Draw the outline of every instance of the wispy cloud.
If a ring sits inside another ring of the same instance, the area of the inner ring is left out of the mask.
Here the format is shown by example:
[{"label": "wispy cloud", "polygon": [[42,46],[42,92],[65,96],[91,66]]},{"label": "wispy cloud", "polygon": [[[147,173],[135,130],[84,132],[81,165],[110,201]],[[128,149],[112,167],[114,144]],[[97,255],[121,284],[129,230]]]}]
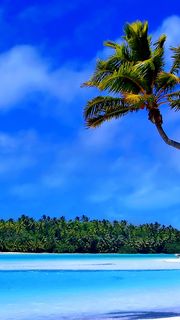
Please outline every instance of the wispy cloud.
[{"label": "wispy cloud", "polygon": [[172,47],[176,47],[180,45],[179,37],[180,23],[180,16],[176,15],[174,15],[165,19],[159,28],[153,34],[153,39],[155,40],[159,39],[158,38],[161,34],[165,34],[167,36],[165,46],[165,53],[167,68],[170,68],[171,64],[171,59],[172,53],[170,49]]},{"label": "wispy cloud", "polygon": [[168,46],[175,46],[179,45],[179,38],[180,20],[180,16],[176,15],[174,15],[169,17],[168,17],[164,20],[159,28],[154,33],[154,38],[155,38],[162,34],[166,34],[167,35],[167,39],[166,41]]},{"label": "wispy cloud", "polygon": [[0,85],[1,89],[0,96],[0,108],[11,108],[15,106],[30,94],[36,92],[41,92],[45,95],[49,95],[63,102],[68,103],[72,102],[76,97],[78,95],[83,97],[84,93],[80,88],[81,83],[85,80],[89,72],[88,68],[81,70],[76,70],[67,66],[61,66],[57,69],[53,69],[49,60],[42,57],[39,53],[37,49],[32,46],[26,45],[21,45],[12,48],[8,51],[1,54],[0,57]]},{"label": "wispy cloud", "polygon": [[[20,183],[24,178],[24,173],[28,178],[30,180],[36,180],[36,177],[41,174],[41,170],[45,170],[48,166],[51,159],[55,153],[56,145],[44,140],[35,130],[28,130],[24,131],[20,131],[15,134],[6,133],[0,132],[0,181],[5,179],[8,183],[13,179],[18,179]],[[42,161],[46,157],[46,162]],[[30,176],[32,172],[32,177]]]},{"label": "wispy cloud", "polygon": [[36,51],[33,47],[29,46],[16,46],[10,50],[0,55],[0,84],[1,88],[0,97],[0,108],[6,108],[13,107],[17,103],[21,101],[27,95],[33,91],[45,90],[47,88],[48,78],[48,67],[39,57]]},{"label": "wispy cloud", "polygon": [[163,210],[171,209],[175,206],[180,204],[179,193],[180,193],[179,178],[176,171],[168,174],[169,162],[166,162],[166,166],[159,163],[152,164],[151,162],[140,158],[134,155],[133,158],[129,159],[122,157],[118,160],[119,164],[118,167],[116,161],[110,165],[114,168],[113,172],[109,167],[109,172],[98,182],[96,181],[92,191],[87,199],[95,204],[100,204],[107,209],[112,206],[112,202],[115,209],[120,207],[122,211],[134,213],[139,212],[139,214],[148,212],[152,217]]},{"label": "wispy cloud", "polygon": [[55,0],[51,1],[51,3],[47,2],[48,3],[36,4],[28,6],[18,14],[18,18],[20,19],[24,19],[30,21],[32,22],[30,23],[39,23],[39,21],[50,21],[57,18],[59,19],[62,15],[68,12],[70,12],[78,7],[78,5],[83,1],[79,0],[68,2],[64,2],[59,5],[59,1]]}]

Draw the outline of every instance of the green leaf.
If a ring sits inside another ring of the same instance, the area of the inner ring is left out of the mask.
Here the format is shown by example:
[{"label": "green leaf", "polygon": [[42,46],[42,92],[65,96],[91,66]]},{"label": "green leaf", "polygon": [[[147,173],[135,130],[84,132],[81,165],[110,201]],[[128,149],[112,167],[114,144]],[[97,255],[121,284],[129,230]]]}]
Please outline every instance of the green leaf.
[{"label": "green leaf", "polygon": [[121,65],[121,67],[116,71],[104,78],[99,85],[99,89],[102,90],[108,90],[109,92],[118,93],[122,93],[129,92],[138,93],[146,89],[146,83],[143,78],[139,75],[138,71],[129,63],[125,63]]},{"label": "green leaf", "polygon": [[167,92],[175,87],[180,83],[180,78],[175,75],[171,73],[165,72],[160,72],[157,77],[155,83],[155,84],[157,91],[161,90],[162,91]]},{"label": "green leaf", "polygon": [[173,52],[173,57],[172,55],[173,60],[173,64],[171,69],[171,73],[175,73],[177,74],[179,73],[180,65],[180,46],[176,48],[174,47],[171,48],[171,49]]},{"label": "green leaf", "polygon": [[132,56],[134,61],[143,61],[150,58],[151,54],[150,45],[150,37],[148,37],[148,22],[135,21],[137,22],[130,24],[126,24],[125,29],[124,27],[125,34],[124,38],[128,45],[131,51]]},{"label": "green leaf", "polygon": [[130,104],[125,103],[124,99],[119,98],[107,97],[105,97],[99,96],[89,101],[84,111],[84,116],[86,123],[87,127],[96,127],[100,125],[105,121],[111,120],[113,118],[117,118],[121,117],[129,112],[138,111],[139,108],[135,106],[131,106]]},{"label": "green leaf", "polygon": [[180,91],[178,91],[178,92],[170,94],[169,96],[168,94],[168,100],[171,108],[175,111],[180,111]]}]

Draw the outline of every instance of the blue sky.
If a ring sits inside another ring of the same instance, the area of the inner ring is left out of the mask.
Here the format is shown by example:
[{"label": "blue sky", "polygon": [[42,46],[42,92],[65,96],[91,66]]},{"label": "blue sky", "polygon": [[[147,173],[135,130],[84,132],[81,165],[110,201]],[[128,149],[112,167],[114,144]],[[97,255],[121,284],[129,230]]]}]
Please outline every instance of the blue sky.
[{"label": "blue sky", "polygon": [[[64,215],[68,218],[84,214],[92,218],[125,219],[136,224],[155,221],[180,227],[180,152],[165,145],[152,125],[148,120],[145,112],[108,123],[95,130],[85,130],[82,113],[85,102],[97,93],[90,89],[81,89],[79,85],[90,77],[97,59],[109,54],[103,47],[103,40],[120,40],[124,23],[138,20],[149,20],[149,29],[155,38],[161,33],[168,34],[167,47],[178,45],[180,25],[180,8],[179,1],[146,1],[146,7],[144,1],[79,1],[6,1],[0,3],[0,113],[0,217],[5,218],[15,218],[24,213],[38,218],[43,214],[54,216]],[[167,108],[164,112],[164,126],[170,137],[180,141],[180,132],[179,128],[180,114],[174,113]],[[169,64],[169,53],[167,49],[166,56]]]}]

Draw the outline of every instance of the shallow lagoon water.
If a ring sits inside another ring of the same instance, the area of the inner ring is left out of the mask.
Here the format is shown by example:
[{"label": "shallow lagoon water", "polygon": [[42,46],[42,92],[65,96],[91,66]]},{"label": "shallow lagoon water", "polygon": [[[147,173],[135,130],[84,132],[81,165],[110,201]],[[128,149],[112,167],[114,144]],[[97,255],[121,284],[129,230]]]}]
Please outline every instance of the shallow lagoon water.
[{"label": "shallow lagoon water", "polygon": [[[118,270],[80,270],[20,270],[10,271],[0,270],[0,319],[3,320],[45,320],[78,319],[147,319],[148,314],[150,319],[161,318],[161,316],[174,315],[180,314],[180,270],[130,270],[126,271]],[[89,255],[52,255],[0,255],[0,265],[7,263],[11,264],[18,260],[23,265],[27,259],[42,259],[48,266],[48,260],[57,259],[83,259],[88,259],[92,262],[93,257]],[[145,256],[133,257],[132,255],[127,257],[130,264],[135,258],[140,260],[152,258],[152,256]],[[95,255],[94,259],[106,263],[106,257],[109,261],[109,256]],[[125,259],[114,254],[112,259]],[[161,258],[155,255],[154,259]],[[171,259],[172,256],[165,257]]]}]

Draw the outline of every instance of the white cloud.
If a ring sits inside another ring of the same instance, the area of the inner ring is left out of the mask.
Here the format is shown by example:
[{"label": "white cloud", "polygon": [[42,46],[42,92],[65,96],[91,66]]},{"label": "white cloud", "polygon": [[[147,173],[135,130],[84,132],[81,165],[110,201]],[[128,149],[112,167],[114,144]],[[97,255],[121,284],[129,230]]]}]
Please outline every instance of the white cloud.
[{"label": "white cloud", "polygon": [[112,145],[114,145],[116,137],[119,132],[119,128],[121,123],[121,120],[117,121],[106,122],[100,127],[93,129],[81,130],[79,134],[79,139],[81,144],[82,145],[84,150],[94,151],[92,152],[97,153],[99,151],[110,149]]},{"label": "white cloud", "polygon": [[168,69],[171,65],[171,61],[172,51],[169,49],[172,47],[176,47],[180,45],[179,37],[180,23],[180,17],[176,15],[174,15],[165,19],[161,25],[153,34],[153,39],[155,40],[159,39],[158,38],[161,34],[165,34],[167,37],[165,44],[165,54],[166,62]]},{"label": "white cloud", "polygon": [[[107,123],[98,130],[88,130],[84,129],[79,131],[76,136],[69,144],[65,146],[59,145],[57,148],[58,151],[51,166],[43,175],[41,179],[42,184],[49,188],[65,188],[69,186],[69,184],[79,182],[80,176],[83,182],[83,177],[90,174],[99,169],[99,161],[103,161],[104,153],[110,151],[115,142],[117,145],[116,139],[118,132],[118,127],[119,123],[118,122],[113,122]],[[103,170],[104,163],[102,163],[101,170]]]},{"label": "white cloud", "polygon": [[[0,180],[4,177],[8,180],[10,176],[23,177],[23,175],[28,176],[28,181],[21,184],[18,182],[12,185],[10,189],[10,193],[21,198],[25,197],[25,190],[30,193],[31,196],[36,196],[36,190],[56,190],[60,191],[69,189],[71,185],[82,184],[84,180],[83,179],[86,175],[93,174],[95,170],[99,171],[99,161],[104,160],[103,152],[108,152],[114,144],[116,139],[118,122],[105,123],[105,126],[96,131],[92,130],[80,130],[74,138],[66,144],[61,142],[57,143],[51,141],[49,144],[43,140],[35,131],[19,132],[18,134],[14,135],[0,133]],[[38,172],[34,175],[32,175],[32,180],[29,174],[29,170],[35,170],[39,168]],[[28,182],[30,178],[33,182]],[[103,169],[104,163],[101,168]],[[44,164],[44,158],[46,159]],[[25,172],[27,169],[27,175]]]},{"label": "white cloud", "polygon": [[47,89],[52,95],[66,103],[69,103],[73,101],[77,96],[81,96],[82,97],[86,94],[86,90],[82,90],[80,87],[84,81],[88,79],[91,70],[90,66],[85,67],[79,71],[75,70],[71,67],[66,66],[62,66],[57,70],[53,71],[49,76],[48,80]]},{"label": "white cloud", "polygon": [[35,24],[36,22],[39,23],[39,21],[50,21],[56,18],[60,19],[61,16],[67,12],[72,10],[76,8],[78,5],[79,1],[73,2],[62,2],[60,6],[58,1],[53,1],[53,5],[49,2],[45,3],[32,5],[28,6],[22,11],[19,13],[18,18],[20,19],[24,19],[27,23],[27,20],[30,20],[30,22]]},{"label": "white cloud", "polygon": [[10,193],[12,195],[19,198],[23,199],[32,198],[36,197],[39,192],[39,186],[38,184],[30,183],[24,183],[20,184],[17,184],[13,186],[11,186]]},{"label": "white cloud", "polygon": [[179,39],[180,21],[180,17],[176,15],[174,15],[165,19],[159,28],[154,33],[154,37],[157,37],[162,34],[166,34],[167,35],[167,39],[166,42],[168,46],[175,46],[179,45]]},{"label": "white cloud", "polygon": [[17,46],[6,52],[0,55],[0,85],[1,89],[0,94],[0,107],[10,107],[15,104],[22,100],[27,94],[35,90],[41,90],[47,87],[48,77],[48,69],[46,65],[42,62],[34,48],[30,46]]},{"label": "white cloud", "polygon": [[37,139],[37,135],[35,131],[34,130],[31,130],[27,131],[21,131],[15,135],[5,134],[7,133],[0,132],[0,154],[3,153],[7,153],[5,154],[11,153],[15,150],[19,149],[20,151],[23,146],[24,146],[25,149],[29,149],[32,145],[34,143],[36,143]]},{"label": "white cloud", "polygon": [[15,135],[7,134],[0,132],[0,179],[4,178],[8,180],[13,177],[20,177],[23,172],[30,169],[34,167],[38,164],[38,157],[43,153],[45,148],[42,142],[40,142],[38,137],[35,131],[30,130],[28,131],[21,131]]},{"label": "white cloud", "polygon": [[142,188],[129,195],[126,199],[126,206],[133,209],[148,210],[157,210],[165,208],[166,209],[170,208],[170,207],[175,205],[180,204],[180,200],[179,196],[180,192],[180,188],[178,185],[173,187],[170,185],[168,187],[164,187],[158,188],[157,186],[151,187],[142,186]]},{"label": "white cloud", "polygon": [[[157,210],[167,209],[180,204],[180,200],[179,196],[180,192],[179,181],[179,175],[177,175],[177,171],[169,172],[168,171],[171,162],[166,160],[166,164],[157,163],[157,158],[154,164],[154,159],[152,160],[153,164],[149,159],[144,158],[140,159],[134,153],[133,157],[129,158],[122,156],[116,161],[113,162],[107,169],[106,175],[99,180],[96,181],[88,197],[89,201],[95,204],[101,204],[101,206],[119,208],[125,212],[129,211],[131,212],[135,211],[144,212],[152,210],[151,214]],[[160,157],[159,161],[164,159]]]},{"label": "white cloud", "polygon": [[14,106],[31,93],[36,92],[40,92],[51,95],[60,100],[68,103],[74,100],[77,95],[86,94],[80,88],[81,83],[86,80],[89,71],[88,67],[78,71],[74,70],[73,67],[62,66],[58,69],[53,69],[49,60],[44,59],[38,52],[35,47],[27,45],[19,45],[21,46],[16,46],[0,55],[0,108],[9,108]]}]

